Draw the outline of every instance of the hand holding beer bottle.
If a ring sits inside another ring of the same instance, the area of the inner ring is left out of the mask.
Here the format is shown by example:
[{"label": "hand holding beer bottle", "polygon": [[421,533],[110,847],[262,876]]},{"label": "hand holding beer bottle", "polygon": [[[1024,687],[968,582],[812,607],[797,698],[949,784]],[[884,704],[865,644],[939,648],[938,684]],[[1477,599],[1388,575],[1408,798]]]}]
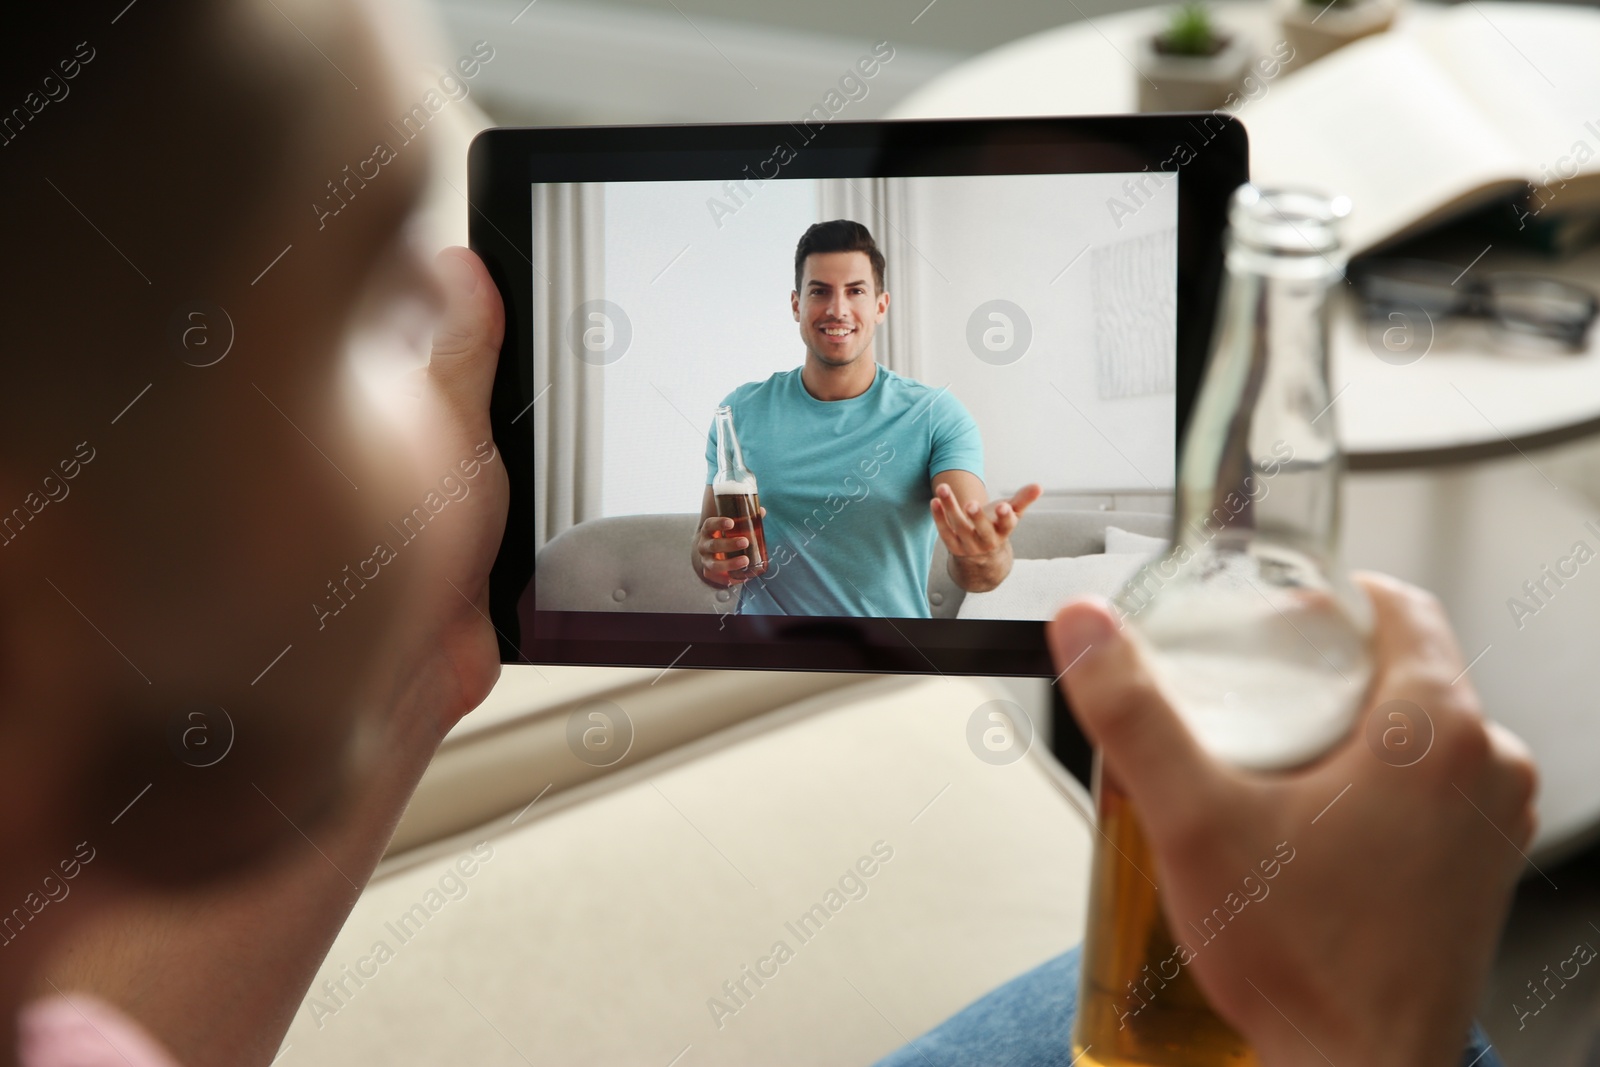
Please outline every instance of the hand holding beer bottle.
[{"label": "hand holding beer bottle", "polygon": [[726,405],[717,407],[715,422],[718,444],[718,467],[708,493],[716,513],[703,517],[696,539],[696,567],[703,580],[719,585],[737,585],[763,574],[769,565],[764,534],[763,520],[767,510],[760,505],[756,477],[745,465],[733,426],[731,409]]},{"label": "hand holding beer bottle", "polygon": [[[1080,1062],[1119,1061],[1116,1045],[1193,985],[1241,1037],[1262,1067],[1315,1064],[1456,1067],[1493,955],[1534,824],[1535,770],[1525,744],[1485,718],[1444,612],[1431,595],[1382,575],[1355,575],[1373,608],[1373,683],[1353,731],[1319,761],[1291,772],[1242,771],[1209,754],[1180,718],[1137,630],[1119,627],[1104,601],[1080,600],[1067,605],[1047,628],[1048,640],[1074,715],[1100,754],[1102,772],[1116,780],[1125,814],[1136,810],[1146,850],[1133,861],[1162,888],[1154,900],[1160,925],[1173,934],[1130,988],[1104,991],[1118,1000]],[[1409,709],[1411,742],[1427,746],[1426,755],[1405,766],[1378,756],[1368,738],[1393,727],[1394,708]],[[1191,1034],[1179,1031],[1165,1048],[1150,1047],[1135,1062],[1172,1065],[1209,1062]],[[1100,921],[1136,922],[1139,916],[1099,910]],[[1189,958],[1174,954],[1172,940],[1186,942]],[[1115,1009],[1132,1016],[1119,1029]]]},{"label": "hand holding beer bottle", "polygon": [[[1370,963],[1355,996],[1324,981],[1310,962],[1381,949],[1364,935],[1384,924],[1365,913],[1344,916],[1346,932],[1300,942],[1285,923],[1280,942],[1252,957],[1244,982],[1204,991],[1197,981],[1230,946],[1269,926],[1287,884],[1313,894],[1338,880],[1304,884],[1305,862],[1293,859],[1337,836],[1310,822],[1282,823],[1285,801],[1271,782],[1295,780],[1297,767],[1323,767],[1330,751],[1347,752],[1373,679],[1372,606],[1339,565],[1339,484],[1342,467],[1327,378],[1328,293],[1344,269],[1338,231],[1349,201],[1298,190],[1263,190],[1245,184],[1233,196],[1219,324],[1181,457],[1172,548],[1130,579],[1114,601],[1130,642],[1185,725],[1189,757],[1229,772],[1174,779],[1180,789],[1162,798],[1180,808],[1225,799],[1234,805],[1237,826],[1251,823],[1250,802],[1268,806],[1253,821],[1278,827],[1279,836],[1240,848],[1197,827],[1168,841],[1182,859],[1212,872],[1202,881],[1216,898],[1178,908],[1155,836],[1144,824],[1157,817],[1103,752],[1094,767],[1099,824],[1074,1047],[1085,1067],[1255,1067],[1267,1053],[1237,1023],[1264,1008],[1278,1021],[1297,1018],[1279,999],[1373,1008],[1359,997],[1412,978]],[[1445,755],[1424,769],[1382,762],[1383,752],[1360,743],[1321,805],[1332,806],[1367,761],[1425,791]],[[1428,716],[1459,718],[1471,697],[1422,686],[1429,703],[1395,693],[1401,718],[1420,735]],[[1390,1034],[1404,1046],[1407,1025],[1429,1033],[1454,1024],[1456,1048],[1465,1044],[1468,1014],[1452,1019],[1430,1009]],[[1402,837],[1409,850],[1385,858],[1399,870],[1427,868],[1435,842]],[[1504,896],[1482,899],[1475,917],[1489,923],[1503,915]],[[1488,854],[1450,862],[1489,867],[1493,887],[1508,884]],[[1365,807],[1351,796],[1328,819],[1360,817]],[[1467,970],[1486,961],[1439,942]],[[1325,861],[1359,866],[1355,848]],[[1328,906],[1364,898],[1348,886]],[[1447,932],[1412,914],[1409,920],[1435,933]],[[1230,795],[1220,784],[1230,778],[1242,787]],[[1367,1048],[1358,1062],[1371,1062],[1381,1049]],[[1466,763],[1451,770],[1470,779]]]},{"label": "hand holding beer bottle", "polygon": [[[765,570],[764,545],[759,551],[763,552],[760,570],[752,573],[752,523],[741,524],[735,517],[718,514],[704,519],[697,534],[696,551],[698,569],[703,579],[721,585],[739,585]],[[756,518],[764,518],[766,509],[757,505]]]}]

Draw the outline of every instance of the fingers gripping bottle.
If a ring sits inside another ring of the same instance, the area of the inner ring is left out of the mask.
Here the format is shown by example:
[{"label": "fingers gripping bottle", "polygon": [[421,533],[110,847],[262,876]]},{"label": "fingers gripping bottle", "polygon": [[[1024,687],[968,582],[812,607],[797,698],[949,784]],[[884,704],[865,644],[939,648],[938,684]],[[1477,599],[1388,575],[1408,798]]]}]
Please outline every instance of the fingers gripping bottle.
[{"label": "fingers gripping bottle", "polygon": [[[1341,740],[1352,727],[1370,678],[1371,607],[1339,561],[1339,485],[1343,463],[1335,435],[1327,373],[1327,297],[1344,272],[1337,230],[1350,202],[1296,190],[1264,190],[1246,183],[1232,197],[1220,316],[1205,376],[1182,451],[1173,542],[1167,556],[1144,567],[1113,602],[1154,666],[1188,728],[1210,754],[1237,767],[1270,771],[1306,764]],[[1213,935],[1211,928],[1169,931],[1155,885],[1156,864],[1125,793],[1096,757],[1094,780],[1100,835],[1096,841],[1073,1052],[1085,1067],[1121,1065],[1255,1065],[1257,1058],[1242,1038],[1210,1009],[1186,965]]]},{"label": "fingers gripping bottle", "polygon": [[769,566],[756,477],[745,465],[733,424],[731,408],[723,404],[715,410],[718,457],[718,467],[712,488],[718,516],[734,520],[732,528],[712,534],[717,538],[747,538],[747,548],[715,553],[714,558],[722,560],[743,555],[748,556],[748,566],[728,574],[730,579],[742,581],[764,574]]}]

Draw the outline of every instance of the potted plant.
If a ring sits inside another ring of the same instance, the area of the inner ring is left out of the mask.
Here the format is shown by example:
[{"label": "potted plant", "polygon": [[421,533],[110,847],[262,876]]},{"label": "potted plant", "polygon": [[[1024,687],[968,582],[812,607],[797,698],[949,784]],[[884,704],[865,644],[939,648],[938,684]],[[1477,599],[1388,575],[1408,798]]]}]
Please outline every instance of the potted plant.
[{"label": "potted plant", "polygon": [[1198,0],[1188,0],[1171,13],[1165,30],[1142,39],[1136,63],[1139,74],[1139,110],[1148,111],[1211,110],[1223,106],[1230,94],[1239,90],[1252,57],[1250,46],[1237,34],[1223,32],[1216,27],[1206,6]]},{"label": "potted plant", "polygon": [[1286,41],[1294,48],[1294,64],[1300,67],[1357,39],[1387,30],[1396,18],[1400,0],[1276,0]]}]

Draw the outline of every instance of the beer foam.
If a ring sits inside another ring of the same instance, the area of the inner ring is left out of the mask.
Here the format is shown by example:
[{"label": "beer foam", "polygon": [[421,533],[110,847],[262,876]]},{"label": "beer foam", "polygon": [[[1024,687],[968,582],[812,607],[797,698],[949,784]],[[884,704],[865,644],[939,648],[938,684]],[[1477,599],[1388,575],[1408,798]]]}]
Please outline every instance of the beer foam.
[{"label": "beer foam", "polygon": [[714,496],[733,495],[751,495],[757,493],[757,483],[752,475],[748,482],[736,481],[718,481],[713,484],[713,492]]},{"label": "beer foam", "polygon": [[1286,769],[1305,763],[1337,744],[1353,726],[1372,670],[1363,634],[1327,603],[1297,602],[1293,592],[1258,586],[1247,590],[1193,589],[1167,590],[1137,622],[1147,651],[1173,698],[1178,712],[1204,749],[1235,766],[1260,770]]},{"label": "beer foam", "polygon": [[1198,653],[1176,652],[1155,655],[1156,667],[1175,691],[1177,711],[1206,750],[1234,766],[1259,770],[1289,769],[1310,761],[1337,744],[1349,732],[1360,705],[1362,686],[1301,664],[1285,664],[1246,654],[1232,656]]}]

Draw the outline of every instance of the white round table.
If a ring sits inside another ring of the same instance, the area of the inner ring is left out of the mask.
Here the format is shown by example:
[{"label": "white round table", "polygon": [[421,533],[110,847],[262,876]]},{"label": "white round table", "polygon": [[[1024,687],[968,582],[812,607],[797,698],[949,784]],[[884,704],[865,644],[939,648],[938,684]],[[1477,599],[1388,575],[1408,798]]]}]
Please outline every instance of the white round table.
[{"label": "white round table", "polygon": [[[1524,586],[1581,540],[1600,552],[1600,398],[1600,328],[1593,329],[1581,354],[1513,357],[1495,352],[1477,324],[1439,326],[1423,357],[1405,363],[1370,339],[1347,298],[1335,313],[1329,357],[1334,409],[1353,476],[1346,479],[1346,557],[1352,566],[1387,571],[1433,590],[1449,608],[1475,683],[1489,712],[1528,741],[1541,767],[1540,828],[1532,855],[1543,864],[1600,834],[1600,782],[1591,761],[1600,748],[1600,660],[1587,647],[1600,631],[1600,561],[1554,591],[1532,617],[1511,609],[1511,598],[1525,598]],[[891,118],[1129,113],[1135,110],[1134,43],[1163,24],[1166,8],[1150,8],[1069,24],[995,49],[946,72],[897,105]],[[1600,247],[1561,263],[1493,247],[1472,265],[1474,270],[1524,268],[1600,287]],[[1246,35],[1262,54],[1282,36],[1269,4],[1236,0],[1212,5],[1220,24]],[[1596,10],[1480,1],[1475,4],[1492,21],[1511,19],[1557,32],[1563,19],[1600,19]],[[1411,3],[1390,33],[1413,32],[1446,9]],[[1466,267],[1476,251],[1446,247]],[[1249,126],[1249,103],[1236,113]]]},{"label": "white round table", "polygon": [[[1491,351],[1480,329],[1440,330],[1426,357],[1408,364],[1379,359],[1348,309],[1337,318],[1329,368],[1341,433],[1352,470],[1395,469],[1486,458],[1582,437],[1600,428],[1600,329],[1592,330],[1584,354],[1515,359]],[[1135,42],[1163,26],[1165,8],[1148,8],[1071,24],[1024,38],[974,58],[933,80],[892,109],[890,118],[1130,113],[1136,110]],[[1599,246],[1563,264],[1492,247],[1473,270],[1524,268],[1600,287]],[[1213,5],[1219,23],[1251,40],[1262,54],[1283,37],[1268,3],[1232,1]],[[1512,17],[1527,26],[1531,15],[1548,22],[1553,33],[1568,18],[1600,20],[1600,12],[1561,6],[1485,2],[1475,4],[1497,23]],[[1402,11],[1392,32],[1412,32],[1447,9],[1413,3]],[[1246,102],[1235,114],[1249,127],[1250,105]],[[1480,249],[1458,250],[1464,268]]]}]

